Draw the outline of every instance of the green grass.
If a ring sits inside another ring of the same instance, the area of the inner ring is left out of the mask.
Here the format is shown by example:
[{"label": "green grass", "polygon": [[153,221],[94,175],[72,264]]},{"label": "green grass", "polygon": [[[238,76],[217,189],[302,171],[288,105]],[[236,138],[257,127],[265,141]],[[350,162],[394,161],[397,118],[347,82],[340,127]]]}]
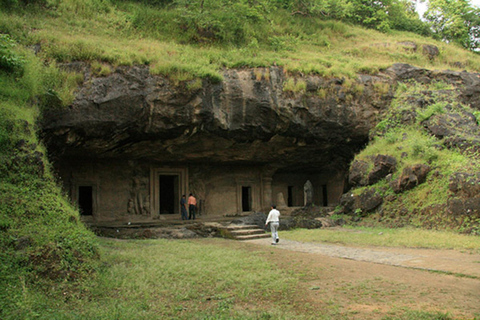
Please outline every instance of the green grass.
[{"label": "green grass", "polygon": [[[149,65],[151,73],[166,76],[175,83],[186,81],[190,91],[201,87],[203,77],[220,82],[224,69],[250,67],[257,68],[256,77],[269,79],[268,67],[275,65],[283,68],[288,80],[283,87],[287,93],[303,93],[306,88],[305,82],[294,78],[307,74],[355,79],[359,73],[375,74],[394,63],[401,62],[431,69],[456,69],[450,62],[462,62],[468,71],[480,71],[480,60],[477,55],[457,47],[409,33],[393,31],[387,34],[337,21],[328,21],[316,17],[302,18],[280,10],[260,16],[249,11],[249,22],[242,27],[241,15],[216,9],[198,17],[184,15],[182,9],[147,6],[134,2],[89,0],[39,1],[44,6],[28,5],[12,11],[0,10],[0,33],[9,35],[18,45],[1,49],[13,68],[0,67],[0,266],[0,317],[6,319],[132,319],[172,318],[187,319],[294,319],[311,316],[294,313],[290,303],[295,292],[292,288],[298,279],[295,275],[283,272],[261,257],[234,250],[221,249],[191,241],[158,241],[136,242],[101,241],[103,268],[99,268],[99,243],[79,220],[78,213],[56,184],[45,150],[37,136],[37,120],[46,108],[50,110],[70,105],[83,75],[61,70],[58,65],[80,60],[89,63],[95,76],[108,76],[116,66]],[[444,174],[461,167],[477,168],[460,155],[435,150],[430,139],[412,131],[409,149],[414,156],[404,162],[436,160]],[[421,48],[421,44],[435,44],[442,54],[432,61],[420,52],[407,52],[398,42],[413,41]],[[403,200],[413,206],[430,199],[430,203],[441,203],[443,194],[426,189]],[[211,26],[218,26],[214,38],[205,33],[183,32],[187,19],[191,18]],[[399,132],[392,131],[386,144],[372,144],[372,150],[396,150]],[[427,119],[440,111],[440,105],[421,114],[418,120]],[[374,87],[379,95],[385,94],[389,86],[379,84]],[[348,88],[359,95],[363,90],[347,80]],[[446,185],[437,182],[438,191]],[[238,12],[248,9],[239,4]],[[40,50],[34,55],[33,46]]]},{"label": "green grass", "polygon": [[[261,16],[252,15],[240,22],[234,12],[214,9],[197,16],[186,15],[181,7],[167,8],[122,2],[115,5],[102,1],[86,1],[69,0],[44,8],[27,7],[21,10],[0,12],[0,32],[9,34],[16,40],[25,45],[41,44],[39,55],[42,59],[60,62],[83,61],[94,63],[107,63],[114,66],[140,64],[150,65],[153,73],[174,76],[178,73],[185,73],[192,77],[221,79],[221,70],[225,68],[282,66],[289,73],[317,74],[327,77],[340,77],[355,78],[358,73],[374,74],[397,62],[401,62],[431,69],[455,69],[450,62],[457,61],[462,62],[467,70],[480,71],[480,59],[473,53],[447,44],[406,32],[392,31],[387,34],[338,21],[323,20],[318,17],[299,17],[282,10],[266,12]],[[210,40],[191,33],[191,25],[195,19],[197,24],[205,23],[216,30],[216,38]],[[441,55],[432,61],[421,53],[422,44],[433,44],[439,47]],[[399,42],[414,41],[419,49],[415,52],[406,51]],[[241,12],[246,9],[240,6],[234,9]]]},{"label": "green grass", "polygon": [[377,227],[373,228],[357,227],[348,227],[344,233],[334,229],[317,229],[307,230],[301,229],[283,232],[282,236],[290,240],[294,240],[302,242],[324,242],[355,246],[377,246],[392,247],[415,248],[448,249],[475,251],[480,252],[480,238],[475,236],[458,234],[454,232],[426,230],[411,228],[401,228],[397,229]]},{"label": "green grass", "polygon": [[[216,239],[184,240],[127,240],[99,239],[103,267],[99,268],[97,273],[74,284],[63,283],[41,288],[25,283],[20,284],[22,293],[2,315],[3,319],[173,319],[346,319],[353,315],[348,309],[349,304],[382,305],[391,311],[379,311],[378,315],[384,315],[388,319],[450,319],[449,315],[435,310],[425,311],[418,310],[403,301],[397,304],[392,298],[409,288],[403,284],[380,277],[353,281],[340,277],[334,280],[339,282],[333,288],[335,295],[341,296],[342,301],[327,301],[321,294],[316,304],[304,298],[301,283],[307,282],[307,287],[313,290],[312,284],[305,279],[305,273],[316,282],[329,267],[322,264],[305,269],[301,261],[305,259],[301,254],[295,260],[280,267],[270,257],[281,254],[277,249],[247,250],[245,246],[233,245],[230,240]],[[421,247],[428,247],[433,234],[424,235],[420,230],[402,231],[388,235],[388,229],[354,229],[341,235],[346,243],[353,239],[348,234],[368,235],[382,231],[388,240],[418,236]],[[323,230],[299,230],[282,233],[285,238],[301,235],[307,241],[322,238]],[[323,305],[321,314],[314,306]],[[318,287],[319,293],[326,289]],[[438,245],[443,248],[443,239]],[[404,286],[400,292],[398,285]]]},{"label": "green grass", "polygon": [[[457,172],[478,172],[480,168],[477,154],[450,147],[441,139],[437,138],[424,129],[424,120],[440,121],[437,117],[453,113],[461,117],[467,114],[475,114],[474,110],[468,106],[459,103],[458,93],[451,85],[441,82],[433,82],[429,85],[412,82],[399,84],[393,101],[383,118],[371,132],[372,139],[366,148],[356,155],[354,159],[366,162],[371,170],[373,166],[373,160],[378,154],[391,156],[396,159],[397,163],[389,181],[385,179],[370,186],[365,186],[357,188],[351,191],[358,196],[368,189],[375,188],[381,195],[390,197],[382,206],[382,213],[374,213],[362,224],[367,225],[379,225],[379,219],[384,226],[399,227],[410,225],[432,229],[447,229],[478,234],[478,219],[477,215],[453,216],[446,210],[448,201],[452,196],[449,187],[451,175]],[[391,182],[401,177],[404,170],[417,164],[428,165],[430,169],[425,182],[412,189],[398,193],[394,192]],[[431,102],[427,106],[420,107],[411,102],[413,97]],[[466,134],[465,139],[472,139]]]},{"label": "green grass", "polygon": [[79,80],[76,74],[64,72],[57,68],[54,62],[49,63],[40,61],[28,49],[13,45],[0,53],[15,58],[13,65],[3,63],[0,68],[0,258],[0,318],[22,319],[37,317],[38,311],[34,310],[38,303],[43,300],[43,292],[51,287],[67,287],[69,281],[79,281],[96,270],[99,260],[98,245],[94,236],[79,219],[78,212],[64,195],[52,173],[45,149],[37,135],[37,122],[43,108],[47,106],[52,109],[70,103]]},{"label": "green grass", "polygon": [[103,267],[93,278],[79,283],[76,288],[53,290],[43,297],[25,287],[22,299],[16,303],[17,309],[2,319],[28,318],[53,319],[259,319],[303,319],[288,305],[295,294],[297,277],[279,269],[260,256],[247,252],[209,244],[202,241],[161,240],[143,241],[121,241],[100,239]]}]

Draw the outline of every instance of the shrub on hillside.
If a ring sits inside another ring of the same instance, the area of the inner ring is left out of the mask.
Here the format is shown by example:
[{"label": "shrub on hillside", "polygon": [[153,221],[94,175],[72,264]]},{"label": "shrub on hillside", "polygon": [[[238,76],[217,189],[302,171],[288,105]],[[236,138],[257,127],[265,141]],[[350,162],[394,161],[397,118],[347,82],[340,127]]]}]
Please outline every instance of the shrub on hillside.
[{"label": "shrub on hillside", "polygon": [[[36,123],[39,113],[38,106],[34,104],[48,87],[61,81],[54,81],[51,77],[62,77],[62,72],[52,72],[51,67],[46,67],[31,55],[27,55],[23,64],[21,74],[14,72],[15,64],[9,64],[13,67],[0,69],[0,167],[0,289],[0,318],[7,314],[18,314],[18,310],[24,307],[20,305],[26,290],[35,290],[38,284],[56,284],[63,283],[83,277],[95,270],[99,259],[99,253],[95,237],[80,221],[76,210],[64,196],[50,171],[50,166],[44,150],[36,134]],[[9,49],[8,53],[12,57],[20,56],[14,49],[14,43],[8,39]]]}]

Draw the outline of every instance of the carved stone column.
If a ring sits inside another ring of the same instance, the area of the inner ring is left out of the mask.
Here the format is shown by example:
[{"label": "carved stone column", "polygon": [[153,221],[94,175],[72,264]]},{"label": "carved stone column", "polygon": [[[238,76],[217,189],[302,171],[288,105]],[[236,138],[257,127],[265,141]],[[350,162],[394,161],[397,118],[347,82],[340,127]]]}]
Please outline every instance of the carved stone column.
[{"label": "carved stone column", "polygon": [[262,206],[265,210],[269,208],[273,202],[272,193],[272,183],[273,179],[272,176],[262,176],[263,197],[263,201]]},{"label": "carved stone column", "polygon": [[262,190],[261,205],[263,210],[267,212],[270,210],[270,206],[274,203],[273,190],[272,186],[273,176],[277,170],[278,169],[273,167],[269,165],[263,168],[261,175],[261,186]]}]

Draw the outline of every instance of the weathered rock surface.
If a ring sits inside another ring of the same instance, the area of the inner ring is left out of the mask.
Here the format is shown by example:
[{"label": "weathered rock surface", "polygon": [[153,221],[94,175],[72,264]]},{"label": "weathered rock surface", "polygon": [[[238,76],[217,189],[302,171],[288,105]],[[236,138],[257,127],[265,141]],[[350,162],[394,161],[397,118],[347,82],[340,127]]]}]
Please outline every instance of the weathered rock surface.
[{"label": "weathered rock surface", "polygon": [[[356,83],[365,89],[360,93],[353,93],[344,85],[342,79],[328,79],[312,76],[296,78],[306,83],[306,92],[293,93],[283,91],[283,84],[288,77],[281,68],[274,67],[262,69],[224,70],[224,81],[215,84],[205,79],[199,89],[188,82],[175,85],[163,77],[150,74],[148,67],[119,67],[108,77],[94,77],[87,66],[76,64],[71,66],[85,73],[85,81],[72,105],[66,109],[46,112],[43,122],[43,133],[51,154],[61,156],[86,156],[106,158],[147,159],[170,162],[274,163],[280,167],[336,169],[345,168],[354,155],[367,141],[369,130],[376,124],[378,116],[389,103],[392,97],[390,93],[378,94],[373,85],[377,83],[384,83],[392,87],[397,81],[414,80],[427,82],[439,79],[457,83],[462,82],[465,88],[461,98],[472,104],[480,103],[477,93],[479,81],[478,76],[463,72],[435,72],[398,63],[377,76],[360,75]],[[327,95],[316,94],[320,89]]]},{"label": "weathered rock surface", "polygon": [[[73,104],[66,109],[47,112],[44,116],[43,133],[51,154],[55,156],[86,156],[106,158],[147,159],[170,162],[274,163],[280,167],[294,167],[300,169],[311,169],[334,170],[346,167],[355,153],[368,141],[368,133],[378,120],[378,116],[391,100],[393,89],[379,95],[374,85],[378,83],[394,86],[397,81],[414,80],[427,82],[441,80],[457,84],[461,83],[464,88],[461,95],[464,102],[480,106],[478,75],[464,72],[435,72],[398,63],[376,76],[360,75],[356,83],[364,89],[360,92],[354,92],[339,79],[328,79],[312,76],[297,76],[297,80],[306,82],[306,92],[283,92],[283,84],[288,77],[281,68],[274,67],[262,69],[224,70],[224,80],[218,84],[204,79],[201,86],[195,86],[192,81],[175,85],[163,77],[150,74],[148,67],[119,67],[108,77],[94,77],[86,65],[76,63],[69,66],[84,73],[85,80]],[[326,94],[316,94],[320,90]]]},{"label": "weathered rock surface", "polygon": [[458,172],[450,176],[449,190],[452,192],[452,196],[448,202],[448,211],[455,216],[472,217],[478,217],[480,214],[480,173],[462,173]]},{"label": "weathered rock surface", "polygon": [[354,161],[351,166],[349,172],[348,180],[349,184],[353,187],[360,186],[364,186],[368,184],[368,175],[367,177],[369,166],[368,162],[360,160],[354,160]]},{"label": "weathered rock surface", "polygon": [[374,160],[374,167],[372,171],[368,175],[367,181],[369,186],[385,178],[390,173],[394,172],[397,162],[396,158],[386,155],[377,155]]},{"label": "weathered rock surface", "polygon": [[412,189],[420,184],[425,182],[428,174],[431,170],[430,166],[422,164],[418,164],[404,168],[399,178],[391,182],[391,186],[395,193],[400,193]]},{"label": "weathered rock surface", "polygon": [[383,202],[383,195],[375,188],[371,188],[366,189],[359,195],[350,192],[343,194],[340,200],[340,204],[343,208],[343,213],[349,214],[356,213],[363,215],[372,212],[380,206]]},{"label": "weathered rock surface", "polygon": [[[359,77],[358,83],[364,88],[363,92],[355,95],[342,85],[343,79],[327,79],[312,76],[300,78],[308,84],[304,93],[283,92],[283,83],[287,77],[280,68],[274,67],[260,70],[263,74],[260,80],[255,74],[259,70],[225,70],[223,82],[215,83],[204,80],[199,89],[189,89],[190,83],[173,84],[163,77],[150,75],[148,67],[120,67],[108,77],[94,77],[84,67],[85,81],[72,105],[64,110],[55,110],[44,115],[43,128],[44,136],[52,155],[63,156],[122,157],[128,159],[151,159],[166,163],[182,161],[216,163],[275,163],[280,166],[294,166],[298,168],[321,168],[334,171],[337,167],[345,167],[356,151],[364,144],[380,110],[391,98],[390,94],[377,95],[372,84],[381,81],[389,83],[392,79],[386,75]],[[329,92],[326,96],[317,95],[318,90]]]}]

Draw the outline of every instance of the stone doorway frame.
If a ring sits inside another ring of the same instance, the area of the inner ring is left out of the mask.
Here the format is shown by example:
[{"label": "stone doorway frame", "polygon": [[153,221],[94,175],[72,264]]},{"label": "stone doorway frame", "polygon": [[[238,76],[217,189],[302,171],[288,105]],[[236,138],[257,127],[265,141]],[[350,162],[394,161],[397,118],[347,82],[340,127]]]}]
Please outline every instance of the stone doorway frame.
[{"label": "stone doorway frame", "polygon": [[[160,176],[165,175],[169,175],[178,176],[178,190],[176,190],[180,199],[183,194],[187,195],[188,175],[188,169],[180,167],[175,168],[165,167],[153,167],[150,171],[150,180],[151,210],[152,216],[160,216],[159,209],[160,211],[160,196],[159,192]],[[180,205],[178,205],[178,212],[174,212],[174,214],[180,214]]]},{"label": "stone doorway frame", "polygon": [[243,192],[243,187],[248,187],[250,188],[251,202],[251,207],[249,212],[255,212],[258,205],[258,196],[257,192],[258,188],[257,184],[252,180],[237,180],[236,183],[236,194],[237,200],[236,198],[237,206],[237,214],[241,214],[246,212],[243,211],[243,204],[242,200]]},{"label": "stone doorway frame", "polygon": [[79,206],[79,187],[92,187],[92,215],[79,215],[83,221],[87,221],[96,220],[97,216],[99,199],[98,196],[98,191],[99,189],[97,181],[87,180],[81,180],[73,179],[70,192],[71,196],[71,199],[73,199],[76,206]]}]

